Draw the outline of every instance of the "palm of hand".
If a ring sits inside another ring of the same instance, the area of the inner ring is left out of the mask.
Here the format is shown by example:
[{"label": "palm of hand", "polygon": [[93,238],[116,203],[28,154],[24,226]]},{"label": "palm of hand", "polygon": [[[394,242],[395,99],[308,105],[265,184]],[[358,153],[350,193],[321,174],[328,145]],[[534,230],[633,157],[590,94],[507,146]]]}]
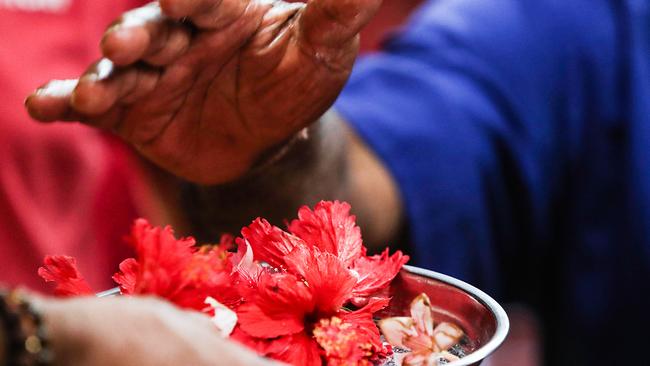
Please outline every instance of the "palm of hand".
[{"label": "palm of hand", "polygon": [[[175,174],[199,183],[219,183],[234,179],[246,172],[263,151],[285,140],[323,114],[341,90],[350,72],[357,50],[357,32],[368,20],[378,4],[376,0],[359,0],[344,2],[336,0],[316,0],[307,5],[261,0],[166,0],[126,13],[117,24],[108,30],[101,45],[106,58],[96,64],[78,81],[51,83],[28,99],[28,109],[39,120],[79,120],[95,126],[112,130],[134,146],[145,156]],[[192,27],[170,19],[190,19]]]}]

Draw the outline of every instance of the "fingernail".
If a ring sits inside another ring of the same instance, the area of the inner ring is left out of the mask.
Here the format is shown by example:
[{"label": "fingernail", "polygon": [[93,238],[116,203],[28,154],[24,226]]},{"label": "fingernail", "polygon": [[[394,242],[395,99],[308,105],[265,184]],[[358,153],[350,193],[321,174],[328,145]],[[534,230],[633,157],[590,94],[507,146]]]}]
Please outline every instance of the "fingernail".
[{"label": "fingernail", "polygon": [[118,38],[126,36],[130,31],[128,24],[120,23],[112,26],[108,28],[104,34],[103,40],[104,39],[105,39],[109,36],[114,37],[118,37]]},{"label": "fingernail", "polygon": [[72,92],[77,84],[77,80],[73,79],[69,80],[55,80],[51,81],[43,87],[39,88],[31,95],[27,99],[34,96],[39,96],[60,97],[65,96]]},{"label": "fingernail", "polygon": [[79,81],[80,83],[93,82],[100,81],[108,78],[112,73],[114,69],[114,65],[113,62],[106,58],[103,58],[95,64],[84,74],[80,77]]},{"label": "fingernail", "polygon": [[79,82],[81,83],[90,82],[94,82],[98,80],[99,78],[99,76],[94,72],[88,72],[86,73],[80,77]]},{"label": "fingernail", "polygon": [[114,24],[107,28],[107,31],[106,29],[105,34],[113,33],[114,32],[121,28],[121,23],[116,23],[118,24]]},{"label": "fingernail", "polygon": [[100,41],[100,47],[103,47],[108,37],[113,34],[113,33],[119,29],[119,24],[115,24],[115,25],[110,26],[104,33]]},{"label": "fingernail", "polygon": [[101,80],[105,79],[111,75],[113,71],[114,67],[114,66],[113,62],[106,58],[102,58],[95,66],[96,79]]}]

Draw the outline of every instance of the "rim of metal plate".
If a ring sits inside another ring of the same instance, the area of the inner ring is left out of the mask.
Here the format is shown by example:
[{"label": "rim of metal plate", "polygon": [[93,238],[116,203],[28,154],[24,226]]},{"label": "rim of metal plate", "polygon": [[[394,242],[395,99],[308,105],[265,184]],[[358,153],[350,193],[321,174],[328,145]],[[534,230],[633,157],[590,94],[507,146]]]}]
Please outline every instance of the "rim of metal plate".
[{"label": "rim of metal plate", "polygon": [[459,360],[448,363],[447,366],[467,366],[482,361],[496,350],[504,341],[509,331],[510,323],[507,314],[501,305],[491,297],[479,289],[465,282],[450,276],[440,273],[422,268],[405,265],[403,269],[410,273],[437,280],[457,288],[469,294],[488,309],[492,313],[495,318],[496,324],[496,329],[492,338],[486,343],[478,349]]},{"label": "rim of metal plate", "polygon": [[97,293],[96,294],[95,296],[99,298],[116,296],[121,295],[121,291],[119,287],[116,287],[111,289]]}]

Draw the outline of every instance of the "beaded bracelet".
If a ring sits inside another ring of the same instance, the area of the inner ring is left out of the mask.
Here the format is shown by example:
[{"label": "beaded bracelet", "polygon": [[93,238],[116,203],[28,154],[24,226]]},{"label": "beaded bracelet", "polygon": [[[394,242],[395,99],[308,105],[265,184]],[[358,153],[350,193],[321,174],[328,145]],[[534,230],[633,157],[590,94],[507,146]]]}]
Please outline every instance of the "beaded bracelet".
[{"label": "beaded bracelet", "polygon": [[18,290],[11,290],[9,291],[0,289],[0,326],[2,326],[5,334],[6,344],[6,359],[3,365],[10,366],[45,366],[51,364],[52,358],[52,354],[48,346],[47,339],[40,314],[36,311],[28,300]]}]

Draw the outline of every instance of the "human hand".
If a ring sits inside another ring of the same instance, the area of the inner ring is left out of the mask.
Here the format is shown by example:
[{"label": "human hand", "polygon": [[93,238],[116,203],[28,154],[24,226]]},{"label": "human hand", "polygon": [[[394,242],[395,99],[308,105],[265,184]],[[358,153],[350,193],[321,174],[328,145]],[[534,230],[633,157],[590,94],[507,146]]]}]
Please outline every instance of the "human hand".
[{"label": "human hand", "polygon": [[116,365],[131,366],[176,366],[180,365],[207,366],[235,366],[239,365],[270,366],[279,364],[261,358],[251,351],[220,337],[209,317],[199,313],[182,310],[166,302],[152,298],[122,297],[100,299],[92,298],[78,298],[67,300],[56,300],[42,299],[35,301],[43,314],[55,356],[55,365],[60,366],[111,366]]},{"label": "human hand", "polygon": [[349,76],[358,48],[358,32],[370,19],[382,0],[311,0],[307,4],[268,0],[161,0],[126,13],[106,32],[102,42],[103,59],[92,66],[77,80],[51,81],[28,98],[26,104],[31,116],[40,121],[78,121],[115,132],[145,156],[176,175],[200,184],[216,184],[236,179],[249,170],[266,150],[282,143],[320,117],[332,104]]}]

